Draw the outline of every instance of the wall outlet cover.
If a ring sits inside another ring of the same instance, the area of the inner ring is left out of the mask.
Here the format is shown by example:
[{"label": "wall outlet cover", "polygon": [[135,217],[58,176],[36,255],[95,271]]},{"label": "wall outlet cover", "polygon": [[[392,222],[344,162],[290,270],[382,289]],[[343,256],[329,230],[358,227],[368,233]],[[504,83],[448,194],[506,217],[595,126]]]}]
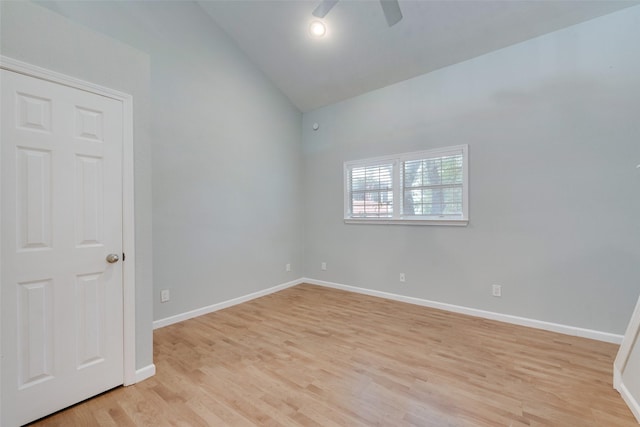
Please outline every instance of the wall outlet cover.
[{"label": "wall outlet cover", "polygon": [[170,291],[167,289],[163,290],[161,290],[161,302],[164,303],[169,301],[170,299]]},{"label": "wall outlet cover", "polygon": [[496,297],[501,297],[501,293],[502,289],[501,285],[495,284],[493,284],[492,287],[492,295]]}]

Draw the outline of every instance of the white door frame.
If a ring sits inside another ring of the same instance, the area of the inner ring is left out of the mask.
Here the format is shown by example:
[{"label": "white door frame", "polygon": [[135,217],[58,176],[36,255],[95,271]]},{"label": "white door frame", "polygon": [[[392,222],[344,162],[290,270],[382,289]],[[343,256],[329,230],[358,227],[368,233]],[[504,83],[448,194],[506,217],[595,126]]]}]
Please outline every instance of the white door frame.
[{"label": "white door frame", "polygon": [[623,380],[623,376],[633,348],[640,346],[640,296],[632,315],[621,345],[614,363],[613,382],[614,387],[621,395],[638,421],[640,423],[640,401],[638,396],[633,396],[626,386]]},{"label": "white door frame", "polygon": [[[121,102],[123,106],[123,188],[123,251],[126,255],[126,260],[123,265],[123,385],[129,385],[136,383],[135,331],[135,263],[134,196],[134,158],[133,135],[133,99],[131,95],[88,82],[82,80],[4,56],[0,55],[0,68],[44,80],[114,99]],[[1,331],[0,327],[0,358],[3,353]]]}]

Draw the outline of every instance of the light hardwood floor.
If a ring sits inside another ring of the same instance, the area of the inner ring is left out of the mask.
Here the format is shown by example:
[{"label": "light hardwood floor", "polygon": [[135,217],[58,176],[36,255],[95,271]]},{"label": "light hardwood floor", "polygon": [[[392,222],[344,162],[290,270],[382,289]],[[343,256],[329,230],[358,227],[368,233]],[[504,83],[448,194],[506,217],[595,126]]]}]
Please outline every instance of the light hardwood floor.
[{"label": "light hardwood floor", "polygon": [[565,426],[569,427],[612,426],[639,426],[617,392],[612,389],[612,365],[617,349],[615,345],[542,331],[311,285],[301,285],[259,299],[154,331],[154,352],[157,376],[134,386],[116,389],[33,424],[40,426],[370,426]]}]

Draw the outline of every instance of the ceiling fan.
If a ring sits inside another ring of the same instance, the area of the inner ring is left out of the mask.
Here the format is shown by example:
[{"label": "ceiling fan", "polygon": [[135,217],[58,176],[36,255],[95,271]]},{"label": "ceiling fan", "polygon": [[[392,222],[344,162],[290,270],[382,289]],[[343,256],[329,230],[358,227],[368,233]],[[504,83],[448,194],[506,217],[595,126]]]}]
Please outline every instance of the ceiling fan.
[{"label": "ceiling fan", "polygon": [[[394,25],[400,21],[403,17],[397,0],[380,0],[380,3],[387,22],[389,27]],[[321,2],[311,14],[319,18],[324,18],[327,14],[339,0],[322,0]]]}]

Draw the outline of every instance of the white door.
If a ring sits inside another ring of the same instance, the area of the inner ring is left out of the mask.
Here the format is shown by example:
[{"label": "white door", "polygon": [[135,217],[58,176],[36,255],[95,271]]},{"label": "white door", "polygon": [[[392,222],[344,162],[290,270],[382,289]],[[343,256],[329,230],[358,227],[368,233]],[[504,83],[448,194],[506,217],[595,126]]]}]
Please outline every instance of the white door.
[{"label": "white door", "polygon": [[107,255],[112,254],[122,257],[122,182],[123,106],[121,101],[9,71],[1,70],[1,171],[2,193],[1,225],[2,263],[1,277],[2,377],[2,425],[7,427],[27,423],[123,383],[123,326],[122,261],[106,262]]}]

